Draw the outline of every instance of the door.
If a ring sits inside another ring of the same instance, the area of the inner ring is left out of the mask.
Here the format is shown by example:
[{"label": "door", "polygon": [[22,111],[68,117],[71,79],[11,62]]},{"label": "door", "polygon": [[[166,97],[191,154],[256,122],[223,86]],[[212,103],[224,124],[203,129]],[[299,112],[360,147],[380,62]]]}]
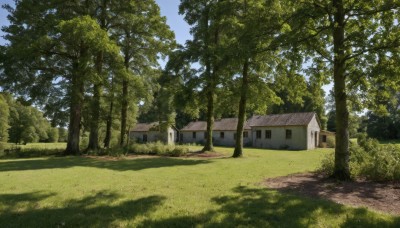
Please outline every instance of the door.
[{"label": "door", "polygon": [[319,147],[318,146],[318,132],[315,132],[315,138],[314,136],[315,140],[315,148]]}]

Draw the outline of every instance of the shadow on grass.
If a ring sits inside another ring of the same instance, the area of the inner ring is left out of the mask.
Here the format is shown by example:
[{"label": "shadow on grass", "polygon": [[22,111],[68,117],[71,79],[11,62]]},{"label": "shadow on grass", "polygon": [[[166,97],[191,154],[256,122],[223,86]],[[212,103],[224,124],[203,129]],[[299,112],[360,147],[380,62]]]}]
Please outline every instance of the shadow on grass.
[{"label": "shadow on grass", "polygon": [[400,183],[396,182],[377,182],[362,180],[357,180],[346,182],[340,182],[326,177],[317,173],[304,173],[302,174],[295,174],[282,177],[270,178],[265,181],[265,184],[271,189],[294,194],[316,198],[317,197],[327,199],[345,204],[364,206],[388,213],[393,214],[400,214],[400,201],[398,199],[400,195]]},{"label": "shadow on grass", "polygon": [[155,168],[178,166],[184,166],[204,164],[210,163],[212,161],[200,160],[194,160],[171,158],[148,158],[128,160],[107,161],[90,158],[80,157],[62,157],[60,158],[32,159],[24,160],[18,160],[4,161],[0,162],[0,171],[17,171],[28,170],[51,169],[57,168],[86,167],[90,167],[101,168],[119,171],[139,170]]},{"label": "shadow on grass", "polygon": [[[118,194],[107,192],[98,192],[97,194],[78,200],[71,200],[64,202],[60,208],[38,208],[38,202],[54,195],[55,194],[49,193],[34,192],[25,194],[8,194],[0,195],[0,225],[3,227],[99,227],[122,226],[114,223],[123,223],[128,220],[132,220],[138,216],[142,216],[156,209],[166,198],[156,195],[145,197],[139,199],[122,202],[114,205],[113,202],[120,197]],[[18,209],[22,207],[24,210]]]},{"label": "shadow on grass", "polygon": [[[315,226],[324,227],[400,227],[400,217],[387,220],[378,217],[365,209],[357,209],[347,208],[341,205],[327,201],[300,197],[289,194],[282,194],[272,190],[242,187],[236,187],[234,190],[234,195],[219,197],[212,199],[218,206],[219,209],[213,210],[193,216],[185,216],[175,217],[158,220],[148,219],[142,225],[142,227],[193,227],[197,226],[212,227],[311,227]],[[331,222],[336,220],[340,220],[337,225]]]}]

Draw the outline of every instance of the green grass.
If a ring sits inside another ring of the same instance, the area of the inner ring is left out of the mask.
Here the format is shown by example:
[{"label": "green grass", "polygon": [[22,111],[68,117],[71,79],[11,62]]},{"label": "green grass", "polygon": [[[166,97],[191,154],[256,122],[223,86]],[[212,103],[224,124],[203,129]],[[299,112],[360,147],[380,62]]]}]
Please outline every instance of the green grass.
[{"label": "green grass", "polygon": [[[266,188],[260,184],[264,178],[314,170],[318,165],[323,155],[332,151],[326,148],[312,151],[279,151],[252,149],[245,149],[245,157],[240,159],[220,158],[206,160],[181,158],[152,158],[129,160],[108,161],[79,157],[64,157],[0,160],[0,227],[237,227],[337,227],[341,226],[356,227],[400,227],[400,218],[369,211],[362,208],[351,208],[327,201],[280,193]],[[225,148],[216,148],[219,153],[231,155],[233,149]],[[195,150],[201,147],[191,147]]]}]

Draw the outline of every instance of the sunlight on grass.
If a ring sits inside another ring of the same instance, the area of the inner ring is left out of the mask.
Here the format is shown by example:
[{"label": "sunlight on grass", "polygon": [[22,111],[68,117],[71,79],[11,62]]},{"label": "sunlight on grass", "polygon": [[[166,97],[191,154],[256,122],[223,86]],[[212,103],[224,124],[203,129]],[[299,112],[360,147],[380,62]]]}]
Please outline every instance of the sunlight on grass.
[{"label": "sunlight on grass", "polygon": [[[358,226],[366,227],[370,226],[393,227],[400,225],[400,218],[371,212],[364,209],[354,209],[326,201],[300,197],[269,190],[260,184],[264,178],[315,170],[324,154],[331,152],[331,148],[306,151],[280,151],[256,149],[244,149],[244,158],[236,159],[230,158],[233,148],[217,148],[217,152],[226,155],[226,158],[203,159],[195,158],[167,158],[123,159],[115,161],[77,157],[0,160],[0,223],[8,227],[55,227],[59,226],[76,227],[192,227],[197,226],[220,227],[246,226],[255,227],[302,227],[315,226],[319,227]],[[198,150],[202,147],[190,147],[194,150]]]}]

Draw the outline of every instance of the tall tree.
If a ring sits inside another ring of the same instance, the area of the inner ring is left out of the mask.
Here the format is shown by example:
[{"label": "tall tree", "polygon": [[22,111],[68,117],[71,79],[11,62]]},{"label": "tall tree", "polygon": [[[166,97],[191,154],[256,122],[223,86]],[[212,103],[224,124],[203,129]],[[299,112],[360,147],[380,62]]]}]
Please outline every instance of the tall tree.
[{"label": "tall tree", "polygon": [[182,0],[179,7],[180,13],[185,15],[185,19],[188,24],[192,26],[191,31],[194,39],[186,43],[186,48],[188,53],[187,57],[194,63],[200,63],[201,65],[200,72],[201,70],[199,85],[205,95],[207,106],[206,110],[207,130],[205,144],[202,151],[214,151],[213,144],[213,129],[215,114],[216,93],[217,87],[220,83],[223,65],[225,61],[221,54],[221,41],[225,29],[220,25],[223,18],[225,7],[228,1],[220,0],[206,1]]},{"label": "tall tree", "polygon": [[290,20],[291,28],[295,35],[294,39],[295,43],[305,43],[309,52],[314,52],[313,56],[321,62],[325,63],[324,68],[331,72],[334,90],[336,117],[335,115],[336,128],[335,169],[332,177],[342,180],[350,180],[349,157],[349,102],[352,98],[352,103],[357,103],[357,91],[369,91],[368,82],[383,75],[372,74],[369,66],[374,66],[382,53],[390,58],[391,54],[387,54],[398,48],[399,42],[399,29],[396,25],[400,3],[396,1],[345,1],[341,0],[321,1],[308,0],[301,3],[297,11]]},{"label": "tall tree", "polygon": [[79,142],[84,91],[87,85],[94,80],[95,70],[91,68],[94,63],[93,56],[101,51],[113,59],[121,58],[117,46],[109,38],[107,32],[101,29],[96,21],[88,16],[79,16],[88,14],[88,2],[72,2],[56,1],[39,3],[27,0],[16,2],[16,8],[7,7],[10,13],[10,26],[3,28],[11,45],[6,49],[7,63],[2,77],[6,83],[6,88],[10,87],[19,93],[28,95],[40,105],[51,99],[55,91],[62,92],[61,97],[66,98],[63,109],[69,111],[69,130],[66,154],[79,154]]},{"label": "tall tree", "polygon": [[[131,73],[122,80],[121,118],[120,139],[120,145],[124,145],[128,124],[128,111],[129,107],[138,106],[134,102],[139,102],[136,98],[129,106],[130,100],[130,87],[133,87],[133,92],[141,92],[137,90],[148,91],[150,95],[153,87],[149,86],[155,81],[151,79],[154,76],[155,70],[158,66],[158,57],[167,54],[175,44],[173,33],[166,24],[166,18],[161,16],[159,7],[154,0],[146,1],[123,0],[115,9],[119,26],[113,31],[123,54],[125,68]],[[149,96],[141,96],[145,98]],[[142,87],[147,86],[147,88]]]},{"label": "tall tree", "polygon": [[[225,21],[230,24],[232,29],[227,34],[228,37],[234,37],[228,45],[230,51],[231,67],[238,70],[232,74],[232,80],[239,80],[239,90],[240,98],[238,110],[238,119],[236,143],[233,157],[241,157],[243,153],[243,131],[249,102],[255,99],[252,93],[256,91],[261,93],[255,96],[263,99],[259,104],[265,111],[267,106],[280,101],[269,86],[274,77],[273,75],[278,75],[283,72],[274,72],[281,59],[285,59],[285,53],[279,50],[278,46],[275,41],[275,37],[280,34],[282,27],[280,21],[284,13],[284,8],[279,1],[271,0],[266,1],[256,0],[237,0],[230,2],[229,6],[231,10],[226,16]],[[239,79],[236,75],[240,75]]]}]

